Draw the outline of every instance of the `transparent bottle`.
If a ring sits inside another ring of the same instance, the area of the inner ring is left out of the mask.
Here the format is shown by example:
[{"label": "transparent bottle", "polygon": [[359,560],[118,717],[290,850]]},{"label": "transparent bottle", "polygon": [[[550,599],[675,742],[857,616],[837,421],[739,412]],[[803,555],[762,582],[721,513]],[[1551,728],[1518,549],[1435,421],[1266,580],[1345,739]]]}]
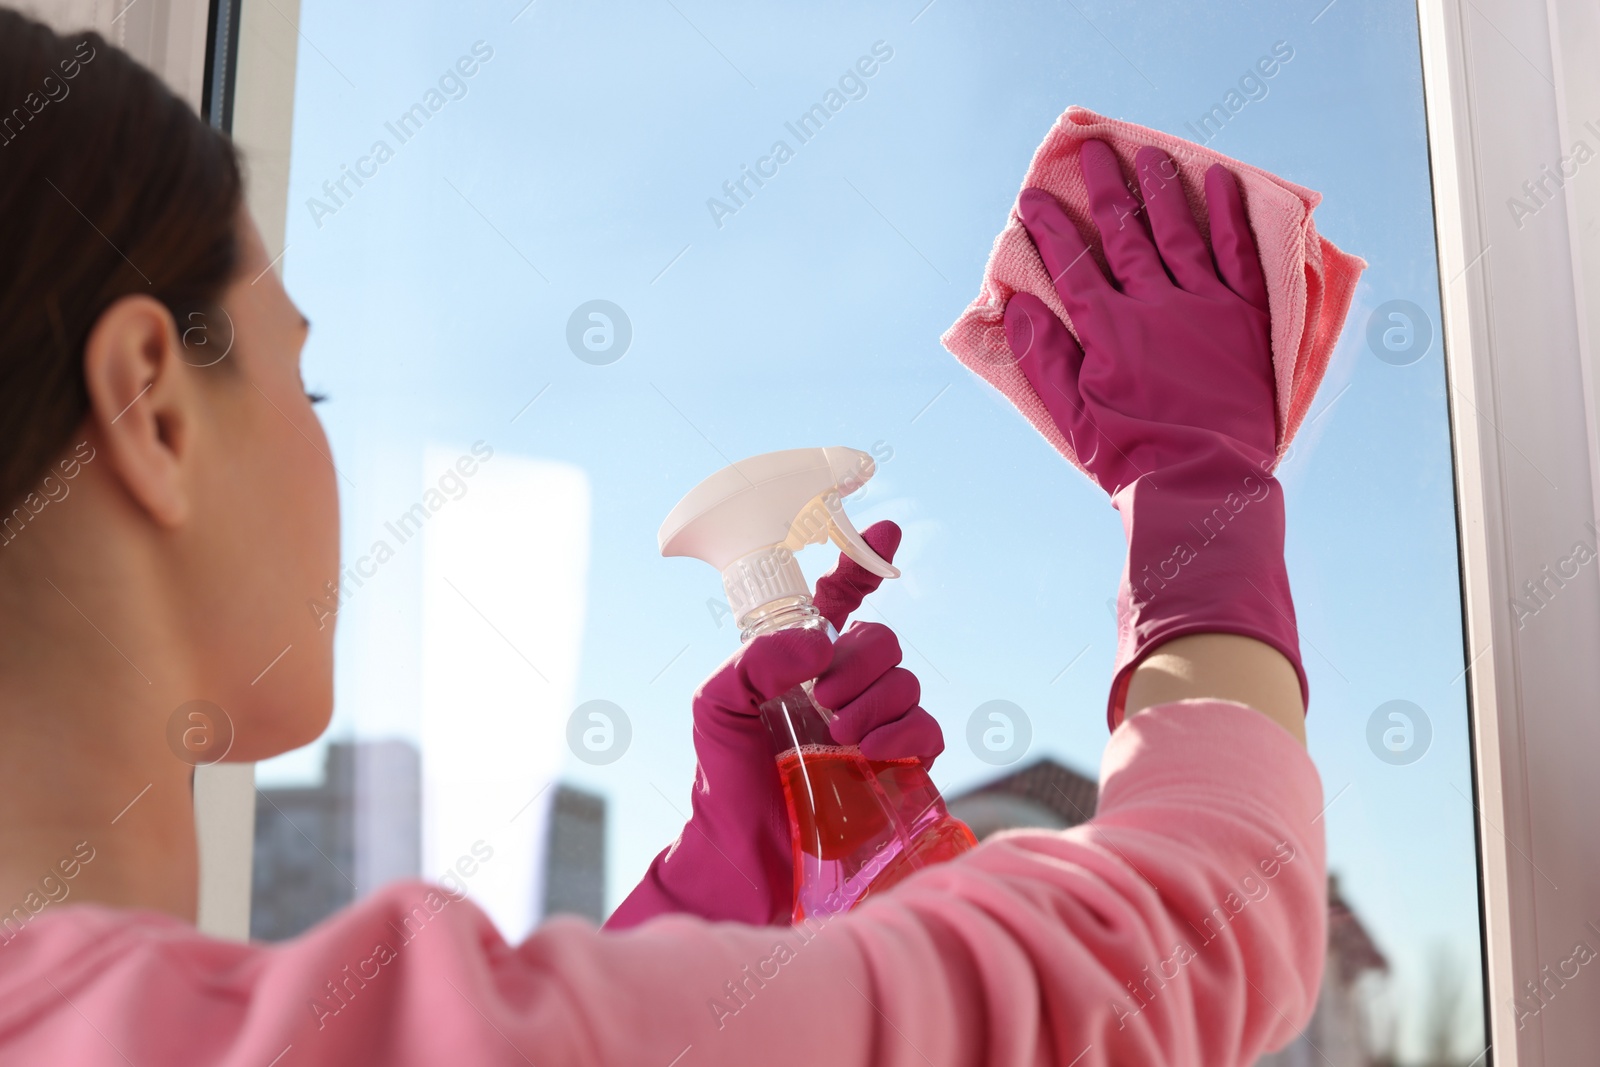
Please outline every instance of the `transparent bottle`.
[{"label": "transparent bottle", "polygon": [[[772,739],[774,756],[783,786],[792,841],[795,874],[794,921],[844,912],[923,868],[952,858],[974,847],[977,840],[966,825],[949,814],[938,791],[917,758],[885,761],[865,759],[858,746],[836,744],[828,727],[834,713],[815,701],[811,680],[762,705],[761,713]],[[767,604],[741,619],[741,640],[782,629],[802,628],[823,631],[831,640],[838,636],[807,595],[794,595]]]}]

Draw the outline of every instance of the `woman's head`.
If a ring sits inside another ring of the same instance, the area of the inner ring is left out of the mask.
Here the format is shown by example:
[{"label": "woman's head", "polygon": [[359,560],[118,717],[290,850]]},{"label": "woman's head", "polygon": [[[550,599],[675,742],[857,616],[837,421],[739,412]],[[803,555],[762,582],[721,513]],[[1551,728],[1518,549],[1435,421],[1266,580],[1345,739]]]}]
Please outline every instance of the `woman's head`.
[{"label": "woman's head", "polygon": [[[306,326],[269,266],[269,257],[244,209],[240,169],[232,146],[146,70],[95,34],[63,35],[0,7],[0,585],[12,608],[51,585],[99,630],[105,628],[80,601],[90,599],[128,633],[100,634],[164,697],[213,701],[229,713],[238,735],[230,758],[257,758],[309,740],[324,726],[331,702],[330,582],[338,579],[336,483],[325,437],[299,382],[299,354]],[[129,644],[162,661],[154,668],[133,660]]]}]

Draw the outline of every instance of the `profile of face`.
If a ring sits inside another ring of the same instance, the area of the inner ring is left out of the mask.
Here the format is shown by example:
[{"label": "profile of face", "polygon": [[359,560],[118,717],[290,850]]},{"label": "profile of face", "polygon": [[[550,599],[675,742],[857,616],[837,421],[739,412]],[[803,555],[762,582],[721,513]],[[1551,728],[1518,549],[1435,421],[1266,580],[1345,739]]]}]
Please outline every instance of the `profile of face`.
[{"label": "profile of face", "polygon": [[[308,743],[324,730],[331,714],[333,697],[333,638],[339,568],[338,478],[327,437],[301,378],[301,355],[310,326],[286,292],[253,222],[242,213],[241,270],[220,300],[233,322],[235,369],[249,382],[251,397],[238,381],[231,383],[244,410],[211,472],[216,479],[210,503],[223,544],[217,561],[224,566],[211,589],[221,593],[217,609],[229,619],[228,640],[218,651],[219,662],[229,661],[227,680],[216,684],[241,694],[234,703],[237,734],[233,758],[256,759]],[[283,646],[261,648],[257,634],[281,634]],[[289,649],[261,681],[250,684],[283,648]]]},{"label": "profile of face", "polygon": [[206,700],[224,709],[233,731],[227,761],[258,760],[309,743],[324,729],[331,715],[333,621],[339,565],[337,477],[327,439],[302,383],[299,361],[309,326],[284,290],[252,221],[241,216],[239,265],[215,308],[178,322],[162,304],[141,294],[121,298],[98,319],[85,348],[85,379],[91,397],[93,436],[109,455],[98,477],[120,481],[129,542],[138,547],[142,571],[155,571],[162,625],[176,638],[187,692],[173,693],[174,700]]}]

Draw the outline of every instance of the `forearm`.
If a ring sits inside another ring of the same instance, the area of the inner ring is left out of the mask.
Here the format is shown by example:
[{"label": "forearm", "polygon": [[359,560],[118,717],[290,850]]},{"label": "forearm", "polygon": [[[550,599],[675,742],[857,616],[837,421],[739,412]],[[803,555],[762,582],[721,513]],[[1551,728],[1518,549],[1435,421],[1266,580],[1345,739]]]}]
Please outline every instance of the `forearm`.
[{"label": "forearm", "polygon": [[1129,682],[1124,714],[1128,718],[1152,706],[1189,699],[1214,699],[1238,702],[1260,711],[1305,745],[1305,708],[1295,667],[1278,651],[1263,642],[1232,634],[1196,634],[1174,639],[1159,646],[1135,668]]}]

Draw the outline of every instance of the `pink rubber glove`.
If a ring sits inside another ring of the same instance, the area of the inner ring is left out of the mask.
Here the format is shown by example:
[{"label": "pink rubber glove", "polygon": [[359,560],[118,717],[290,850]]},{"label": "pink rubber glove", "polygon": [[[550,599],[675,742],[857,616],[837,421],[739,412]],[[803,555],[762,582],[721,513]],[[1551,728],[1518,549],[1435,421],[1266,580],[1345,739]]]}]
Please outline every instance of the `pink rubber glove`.
[{"label": "pink rubber glove", "polygon": [[1052,277],[1078,338],[1034,295],[1018,292],[1004,311],[1007,340],[1020,366],[1097,484],[1108,492],[1123,521],[1130,548],[1118,598],[1119,644],[1107,716],[1113,729],[1120,720],[1129,677],[1138,662],[1158,645],[1185,634],[1212,632],[1251,636],[1279,650],[1296,667],[1303,697],[1309,697],[1283,554],[1284,510],[1281,488],[1272,475],[1278,438],[1266,284],[1237,184],[1227,169],[1213,164],[1203,183],[1210,221],[1210,249],[1188,206],[1175,163],[1161,149],[1143,148],[1135,158],[1143,205],[1128,188],[1114,153],[1100,141],[1086,141],[1081,148],[1086,187],[1112,279],[1108,280],[1069,217],[1047,192],[1029,188],[1019,196],[1019,214]]},{"label": "pink rubber glove", "polygon": [[[838,744],[858,744],[869,760],[916,758],[929,768],[944,746],[939,724],[919,706],[920,684],[914,674],[900,666],[901,651],[894,633],[882,624],[857,622],[832,643],[815,631],[785,630],[756,637],[726,662],[698,691],[692,705],[698,765],[690,820],[677,840],[654,860],[646,876],[604,924],[609,929],[629,928],[663,913],[686,912],[706,918],[765,925],[787,923],[793,914],[794,872],[787,814],[769,733],[759,716],[759,705],[808,679],[817,678],[813,696],[836,714],[829,729]],[[818,610],[838,629],[881,580],[842,555],[835,569],[818,580],[814,599]],[[886,560],[892,560],[902,535],[895,523],[879,522],[862,533],[865,541]]]}]

